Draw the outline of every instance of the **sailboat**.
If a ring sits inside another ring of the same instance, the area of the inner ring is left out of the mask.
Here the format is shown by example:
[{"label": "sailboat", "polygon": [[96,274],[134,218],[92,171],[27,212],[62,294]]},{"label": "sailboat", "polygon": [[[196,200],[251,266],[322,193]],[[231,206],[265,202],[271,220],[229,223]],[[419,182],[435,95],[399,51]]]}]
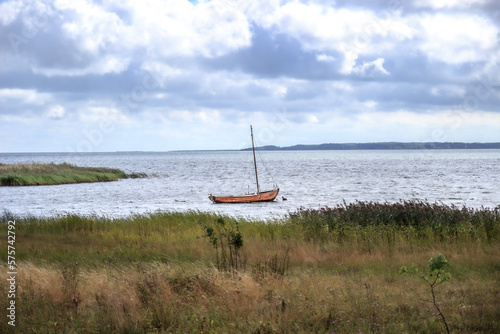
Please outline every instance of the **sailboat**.
[{"label": "sailboat", "polygon": [[250,194],[245,194],[230,196],[217,196],[209,195],[209,199],[214,203],[243,203],[262,202],[273,201],[277,196],[279,192],[279,188],[275,187],[271,190],[265,191],[260,191],[257,169],[253,134],[253,130],[251,125],[250,125],[252,144],[253,157],[254,163],[256,183],[256,193]]}]

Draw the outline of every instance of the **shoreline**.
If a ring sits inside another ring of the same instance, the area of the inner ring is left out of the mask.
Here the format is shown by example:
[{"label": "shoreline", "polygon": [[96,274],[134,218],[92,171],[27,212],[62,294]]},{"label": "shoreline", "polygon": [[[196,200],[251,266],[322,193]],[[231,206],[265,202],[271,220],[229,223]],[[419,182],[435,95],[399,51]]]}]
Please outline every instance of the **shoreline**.
[{"label": "shoreline", "polygon": [[[330,205],[326,205],[315,208],[309,208],[298,206],[284,213],[270,212],[269,216],[266,216],[237,213],[233,214],[218,210],[219,206],[234,206],[234,204],[211,204],[214,210],[184,208],[174,209],[163,209],[159,208],[130,211],[125,211],[122,213],[113,213],[79,210],[75,211],[65,210],[52,210],[49,212],[41,212],[37,213],[31,212],[17,212],[4,207],[0,212],[22,219],[26,218],[47,219],[54,219],[67,216],[78,216],[83,218],[114,219],[112,220],[129,219],[135,217],[140,217],[158,214],[168,214],[172,213],[181,214],[196,213],[200,214],[219,215],[238,220],[245,220],[251,222],[265,222],[269,223],[278,222],[288,218],[289,214],[296,212],[301,209],[312,209],[331,208],[341,205],[344,201]],[[363,203],[371,203],[383,205],[387,204],[391,205],[400,203],[411,202],[418,202],[459,209],[472,210],[479,211],[483,210],[490,211],[500,210],[500,204],[495,206],[475,205],[475,206],[463,204],[458,205],[441,201],[430,202],[426,200],[403,200],[394,201],[376,202],[370,201],[358,201],[344,202],[348,204]],[[241,204],[244,205],[254,205],[252,204]]]}]

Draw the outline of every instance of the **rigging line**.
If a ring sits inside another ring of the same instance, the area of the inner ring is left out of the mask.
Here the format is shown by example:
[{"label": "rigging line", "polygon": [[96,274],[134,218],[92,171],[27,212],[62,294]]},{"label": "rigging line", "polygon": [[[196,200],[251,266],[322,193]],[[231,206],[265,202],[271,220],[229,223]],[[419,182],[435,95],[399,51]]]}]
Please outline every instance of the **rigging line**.
[{"label": "rigging line", "polygon": [[272,173],[271,173],[267,167],[266,163],[265,165],[263,158],[262,160],[262,157],[258,151],[257,151],[262,164],[264,167],[264,168],[271,179],[273,183],[277,185],[277,183],[274,178]]},{"label": "rigging line", "polygon": [[[259,149],[256,148],[255,151],[256,151],[261,163],[264,167],[264,168],[270,177],[273,183],[273,184],[277,185],[277,183],[274,178],[272,174],[269,170],[264,162],[263,158],[262,160],[262,155],[260,153]],[[257,146],[258,148],[257,142],[254,138],[255,146]]]}]

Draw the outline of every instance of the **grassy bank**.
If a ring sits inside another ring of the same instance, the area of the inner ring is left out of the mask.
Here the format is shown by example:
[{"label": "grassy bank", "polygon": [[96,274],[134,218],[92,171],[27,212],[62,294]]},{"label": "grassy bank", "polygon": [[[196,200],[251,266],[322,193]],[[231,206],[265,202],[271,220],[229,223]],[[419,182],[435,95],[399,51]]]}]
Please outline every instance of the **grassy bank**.
[{"label": "grassy bank", "polygon": [[[16,332],[164,333],[332,333],[382,333],[445,332],[446,327],[436,309],[429,284],[422,277],[428,273],[428,260],[441,252],[453,265],[447,269],[452,279],[435,288],[435,296],[450,331],[495,333],[500,331],[500,210],[476,210],[415,202],[394,204],[358,203],[319,210],[299,210],[286,219],[270,223],[249,221],[199,212],[175,213],[160,212],[117,219],[98,217],[63,216],[54,218],[14,217],[4,214],[0,228],[7,236],[7,221],[16,220],[16,258],[18,265],[17,321]],[[7,237],[0,239],[2,278],[7,276]],[[412,265],[421,269],[415,276],[398,274],[399,267]],[[6,333],[11,330],[4,315],[0,321],[0,331]],[[0,280],[0,294],[7,295],[7,280]],[[8,298],[0,298],[0,309],[6,309]]]},{"label": "grassy bank", "polygon": [[145,177],[145,174],[140,173],[128,174],[118,169],[87,167],[81,167],[65,163],[59,164],[50,163],[50,164],[35,164],[16,164],[14,165],[0,164],[0,186],[19,186],[48,185],[95,182],[115,181],[119,179],[133,177]]}]

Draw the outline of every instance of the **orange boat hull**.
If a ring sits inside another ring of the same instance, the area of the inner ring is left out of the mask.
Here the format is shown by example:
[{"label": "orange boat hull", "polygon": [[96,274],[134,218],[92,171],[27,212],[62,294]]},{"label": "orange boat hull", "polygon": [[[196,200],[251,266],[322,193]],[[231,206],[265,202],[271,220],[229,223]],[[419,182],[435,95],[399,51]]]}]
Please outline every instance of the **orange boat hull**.
[{"label": "orange boat hull", "polygon": [[279,187],[277,189],[256,194],[245,195],[229,196],[216,196],[210,195],[209,198],[212,202],[217,203],[243,203],[262,202],[273,201],[277,196],[279,192]]}]

